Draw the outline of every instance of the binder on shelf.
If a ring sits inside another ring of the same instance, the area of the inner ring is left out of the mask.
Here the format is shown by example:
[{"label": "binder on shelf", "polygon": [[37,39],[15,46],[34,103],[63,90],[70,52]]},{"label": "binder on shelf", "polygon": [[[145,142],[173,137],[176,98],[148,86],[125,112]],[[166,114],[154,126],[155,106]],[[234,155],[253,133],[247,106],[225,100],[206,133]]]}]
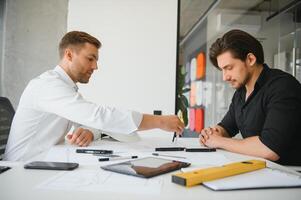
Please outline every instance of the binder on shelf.
[{"label": "binder on shelf", "polygon": [[190,130],[190,131],[194,131],[195,129],[195,109],[191,108],[190,107],[189,115],[189,119],[190,123],[189,121],[190,128],[189,126]]},{"label": "binder on shelf", "polygon": [[190,92],[190,106],[195,106],[196,104],[196,83],[194,82],[191,83]]},{"label": "binder on shelf", "polygon": [[195,111],[195,131],[199,133],[201,133],[201,131],[204,127],[204,109],[200,108],[197,108]]},{"label": "binder on shelf", "polygon": [[195,82],[196,84],[196,104],[197,106],[201,106],[203,103],[203,81],[197,81]]},{"label": "binder on shelf", "polygon": [[191,72],[190,68],[190,64],[188,61],[185,66],[185,71],[186,73],[185,78],[185,82],[187,85],[190,81],[190,70]]},{"label": "binder on shelf", "polygon": [[196,77],[197,79],[201,79],[205,77],[206,67],[206,56],[204,52],[200,52],[197,57],[197,68]]},{"label": "binder on shelf", "polygon": [[193,81],[197,78],[196,77],[197,63],[196,58],[192,58],[191,62],[190,63],[190,77],[191,81]]}]

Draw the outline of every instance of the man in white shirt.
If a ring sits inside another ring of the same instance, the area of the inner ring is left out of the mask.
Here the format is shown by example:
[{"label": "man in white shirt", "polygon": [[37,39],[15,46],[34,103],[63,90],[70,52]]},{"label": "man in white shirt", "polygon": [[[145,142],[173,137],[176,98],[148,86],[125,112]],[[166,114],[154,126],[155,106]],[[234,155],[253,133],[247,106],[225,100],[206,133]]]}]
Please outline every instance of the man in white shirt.
[{"label": "man in white shirt", "polygon": [[82,83],[88,83],[93,71],[97,69],[98,51],[102,44],[94,37],[84,32],[77,31],[73,31],[66,34],[62,39],[59,46],[60,62],[55,68],[42,74],[29,82],[22,95],[12,123],[11,129],[4,157],[5,160],[27,160],[50,148],[52,146],[62,141],[71,128],[75,127],[73,134],[66,136],[70,143],[82,146],[87,146],[95,139],[97,139],[96,134],[99,130],[110,135],[111,133],[115,135],[131,135],[138,131],[156,128],[173,132],[182,133],[184,126],[177,116],[173,115],[167,116],[162,116],[143,114],[137,112],[101,106],[84,99],[78,91],[77,82]]}]

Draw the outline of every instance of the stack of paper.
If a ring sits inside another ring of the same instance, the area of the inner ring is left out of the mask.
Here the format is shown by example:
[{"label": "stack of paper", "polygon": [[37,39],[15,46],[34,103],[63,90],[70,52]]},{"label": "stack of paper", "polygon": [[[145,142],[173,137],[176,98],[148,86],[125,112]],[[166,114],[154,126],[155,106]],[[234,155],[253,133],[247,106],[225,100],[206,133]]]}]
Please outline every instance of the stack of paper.
[{"label": "stack of paper", "polygon": [[241,189],[274,188],[278,188],[297,187],[301,187],[301,178],[300,176],[275,169],[266,168],[259,170],[239,175],[229,177],[217,180],[202,183],[203,185],[211,189],[216,190],[237,190]]}]

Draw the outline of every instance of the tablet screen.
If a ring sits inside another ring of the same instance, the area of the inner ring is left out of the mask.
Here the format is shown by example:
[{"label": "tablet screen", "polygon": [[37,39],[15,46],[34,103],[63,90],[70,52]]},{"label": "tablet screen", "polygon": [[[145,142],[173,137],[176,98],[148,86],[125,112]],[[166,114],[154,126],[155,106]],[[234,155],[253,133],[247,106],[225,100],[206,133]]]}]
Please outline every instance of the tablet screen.
[{"label": "tablet screen", "polygon": [[149,178],[155,176],[173,171],[186,167],[187,167],[191,164],[189,163],[179,161],[171,160],[161,158],[149,157],[148,157],[140,159],[132,160],[115,164],[103,166],[101,167],[102,169],[111,171],[119,173],[131,175],[145,178]]}]

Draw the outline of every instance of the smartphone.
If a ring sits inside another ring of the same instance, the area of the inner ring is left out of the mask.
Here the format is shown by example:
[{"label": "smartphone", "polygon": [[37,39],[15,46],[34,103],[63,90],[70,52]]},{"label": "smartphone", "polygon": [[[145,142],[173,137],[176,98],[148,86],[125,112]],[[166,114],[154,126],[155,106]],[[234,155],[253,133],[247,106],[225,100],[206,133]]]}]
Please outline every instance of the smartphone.
[{"label": "smartphone", "polygon": [[78,167],[79,165],[78,163],[62,162],[49,162],[39,161],[36,161],[25,164],[24,167],[26,169],[36,169],[53,170],[72,170]]}]

